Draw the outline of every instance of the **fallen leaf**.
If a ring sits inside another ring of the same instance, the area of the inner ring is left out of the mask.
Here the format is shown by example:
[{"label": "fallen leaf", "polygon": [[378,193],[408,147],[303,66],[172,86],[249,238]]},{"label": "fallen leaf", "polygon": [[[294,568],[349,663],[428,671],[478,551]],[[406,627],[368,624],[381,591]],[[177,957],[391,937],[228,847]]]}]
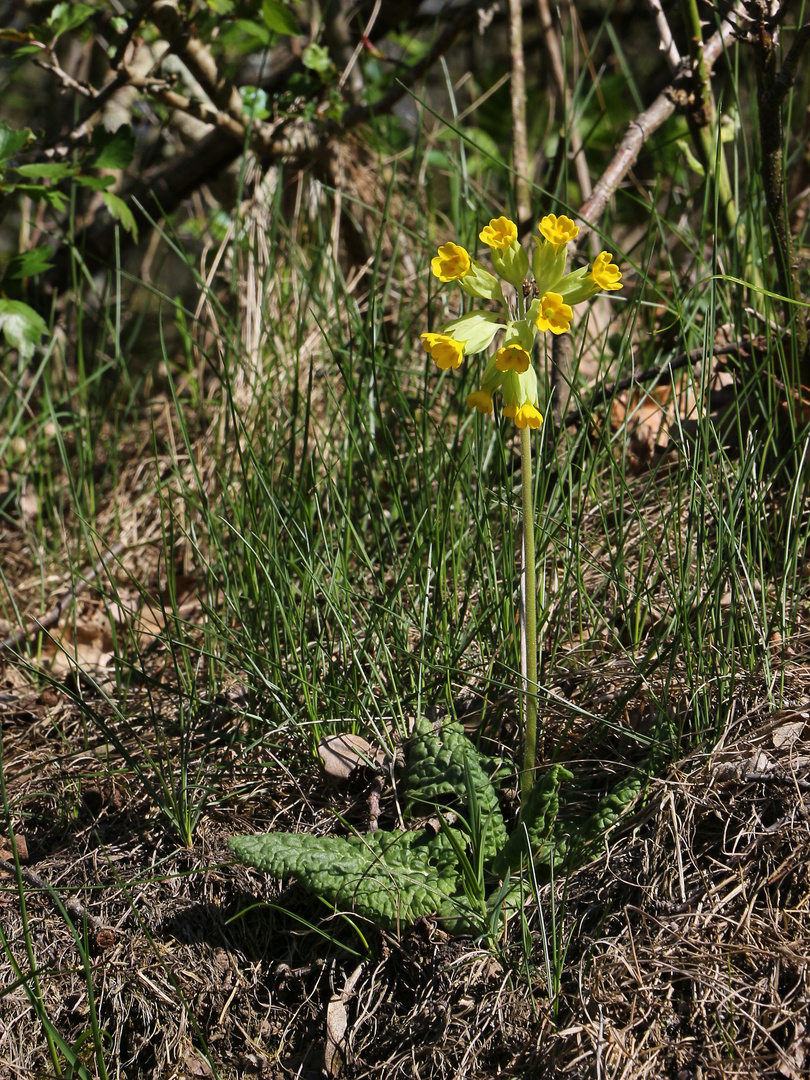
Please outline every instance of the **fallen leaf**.
[{"label": "fallen leaf", "polygon": [[318,752],[327,774],[337,780],[349,780],[363,765],[381,769],[386,756],[383,750],[374,747],[363,737],[355,734],[334,734],[321,739],[318,745]]},{"label": "fallen leaf", "polygon": [[806,725],[804,720],[796,720],[796,721],[785,723],[774,729],[772,733],[772,740],[774,748],[779,749],[788,749],[795,745],[801,738]]}]

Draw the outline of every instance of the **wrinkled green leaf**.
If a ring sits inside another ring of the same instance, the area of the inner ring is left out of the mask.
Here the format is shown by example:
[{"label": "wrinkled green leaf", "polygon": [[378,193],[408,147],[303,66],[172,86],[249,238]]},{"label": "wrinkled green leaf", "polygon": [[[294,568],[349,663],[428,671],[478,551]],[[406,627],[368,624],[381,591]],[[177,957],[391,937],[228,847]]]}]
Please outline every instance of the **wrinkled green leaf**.
[{"label": "wrinkled green leaf", "polygon": [[28,360],[48,328],[41,316],[25,303],[18,301],[0,299],[0,328],[9,347],[17,349],[22,359]]},{"label": "wrinkled green leaf", "polygon": [[303,51],[302,60],[304,66],[318,74],[324,81],[336,73],[336,68],[326,47],[314,43],[307,46]]},{"label": "wrinkled green leaf", "polygon": [[138,238],[138,228],[131,210],[124,200],[112,193],[106,192],[103,195],[103,199],[111,215],[117,220],[119,220],[122,226],[126,231],[130,232],[136,242]]},{"label": "wrinkled green leaf", "polygon": [[348,908],[390,930],[441,910],[458,913],[452,904],[446,909],[446,900],[462,892],[452,847],[442,834],[434,836],[427,832],[381,832],[347,838],[321,837],[302,834],[271,834],[260,836],[236,836],[229,839],[229,847],[240,860],[278,878],[292,877],[313,893],[320,896],[336,908]]},{"label": "wrinkled green leaf", "polygon": [[561,783],[573,780],[573,774],[561,765],[554,765],[535,783],[521,816],[521,821],[497,854],[492,870],[499,876],[504,876],[509,870],[516,870],[527,856],[526,843],[526,831],[536,862],[548,863],[554,855],[554,843],[553,830],[559,807],[559,794]]},{"label": "wrinkled green leaf", "polygon": [[251,86],[244,86],[239,88],[239,92],[242,99],[245,112],[251,116],[259,120],[268,118],[271,114],[267,107],[268,103],[268,96],[266,92],[259,87]]},{"label": "wrinkled green leaf", "polygon": [[33,134],[30,129],[14,129],[4,119],[0,124],[0,162],[3,162],[27,146],[29,142],[33,140]]},{"label": "wrinkled green leaf", "polygon": [[506,843],[507,835],[496,792],[482,764],[482,759],[467,736],[462,725],[456,722],[445,721],[439,734],[434,733],[432,722],[420,717],[415,724],[413,737],[408,749],[405,789],[406,812],[412,813],[417,806],[428,811],[455,799],[466,805],[467,795],[465,772],[467,767],[479,803],[481,819],[488,823],[484,847],[485,861],[491,861]]},{"label": "wrinkled green leaf", "polygon": [[131,163],[134,157],[136,143],[134,131],[130,125],[121,125],[114,131],[109,131],[99,125],[94,129],[92,142],[95,155],[90,163],[94,168],[122,169],[127,168]]}]

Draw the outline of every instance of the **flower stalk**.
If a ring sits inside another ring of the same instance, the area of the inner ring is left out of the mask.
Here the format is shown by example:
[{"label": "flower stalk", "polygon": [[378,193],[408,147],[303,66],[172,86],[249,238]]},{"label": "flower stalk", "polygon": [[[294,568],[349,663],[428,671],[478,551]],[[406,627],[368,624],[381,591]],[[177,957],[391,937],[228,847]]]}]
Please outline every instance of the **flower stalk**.
[{"label": "flower stalk", "polygon": [[[439,369],[447,373],[461,366],[466,355],[489,353],[479,388],[467,396],[467,406],[486,417],[494,414],[496,394],[500,395],[502,416],[513,420],[521,435],[523,562],[521,582],[521,664],[524,728],[521,780],[521,809],[524,813],[533,786],[537,749],[538,649],[537,632],[537,591],[531,448],[531,430],[541,428],[544,418],[539,408],[538,379],[532,360],[538,336],[550,333],[554,340],[570,331],[575,307],[601,292],[621,290],[621,271],[607,251],[598,254],[591,265],[566,273],[567,247],[580,231],[578,225],[565,215],[545,214],[538,226],[539,235],[531,260],[518,239],[517,225],[504,216],[492,220],[480,231],[479,240],[489,248],[493,274],[464,248],[451,241],[440,246],[431,264],[433,275],[443,283],[456,283],[467,296],[497,304],[498,311],[472,310],[435,331],[421,334],[423,346]],[[502,333],[501,343],[492,350],[494,341]]]},{"label": "flower stalk", "polygon": [[520,780],[521,808],[525,807],[533,786],[537,746],[538,651],[536,621],[537,586],[536,575],[535,536],[531,442],[531,429],[526,427],[521,432],[522,513],[523,523],[523,581],[521,613],[521,629],[526,669],[523,689],[524,695],[524,736],[523,759]]}]

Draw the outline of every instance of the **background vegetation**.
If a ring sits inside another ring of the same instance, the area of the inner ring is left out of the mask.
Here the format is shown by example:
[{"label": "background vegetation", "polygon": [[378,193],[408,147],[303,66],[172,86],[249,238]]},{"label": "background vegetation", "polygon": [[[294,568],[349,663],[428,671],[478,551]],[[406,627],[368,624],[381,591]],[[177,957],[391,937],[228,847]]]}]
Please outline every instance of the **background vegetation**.
[{"label": "background vegetation", "polygon": [[[806,237],[808,92],[803,4],[709,5],[492,3],[2,2],[0,118],[0,597],[2,746],[0,1072],[11,1076],[410,1076],[573,1075],[802,1076],[807,1068],[808,857],[805,627],[808,616]],[[456,717],[499,766],[500,809],[514,824],[520,647],[516,624],[520,465],[512,425],[469,414],[476,367],[442,375],[420,349],[419,334],[457,313],[458,294],[437,290],[427,268],[437,246],[450,238],[475,251],[481,226],[505,212],[528,234],[549,210],[581,220],[579,262],[606,246],[623,266],[625,290],[602,302],[547,359],[546,422],[536,442],[542,770],[560,764],[574,772],[560,814],[585,814],[668,737],[658,773],[583,867],[525,880],[525,905],[482,939],[451,937],[431,919],[388,933],[230,861],[229,834],[283,830],[333,836],[400,821],[396,761],[416,718]],[[360,733],[391,762],[382,778],[359,766],[345,782],[325,784],[318,745],[334,732]]]}]

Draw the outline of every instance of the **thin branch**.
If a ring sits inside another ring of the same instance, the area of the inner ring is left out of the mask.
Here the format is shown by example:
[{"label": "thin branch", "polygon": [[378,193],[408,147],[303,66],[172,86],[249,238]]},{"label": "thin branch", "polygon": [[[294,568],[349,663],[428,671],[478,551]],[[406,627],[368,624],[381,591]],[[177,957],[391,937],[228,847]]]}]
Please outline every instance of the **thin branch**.
[{"label": "thin branch", "polygon": [[571,153],[580,189],[580,197],[584,200],[589,199],[592,193],[592,183],[577,122],[568,123],[568,119],[572,96],[566,80],[559,31],[552,16],[549,0],[537,0],[543,44],[557,93],[566,118],[567,135],[570,140]]},{"label": "thin branch", "polygon": [[[580,245],[603,213],[608,202],[636,162],[642,146],[659,127],[675,112],[676,106],[684,92],[677,81],[662,92],[647,110],[631,121],[613,158],[605,172],[594,188],[593,194],[580,208],[578,219],[580,230],[577,240]],[[719,30],[703,47],[703,57],[708,71],[711,71],[715,62],[734,38],[736,33],[736,26],[726,19]]]},{"label": "thin branch", "polygon": [[244,115],[242,99],[238,91],[221,72],[213,55],[203,42],[190,34],[187,23],[178,9],[176,0],[157,0],[151,11],[151,18],[172,52],[180,58],[217,108],[240,122]]},{"label": "thin branch", "polygon": [[[19,875],[27,884],[48,894],[62,905],[69,915],[73,917],[81,927],[85,919],[95,938],[102,934],[106,936],[112,933],[106,925],[94,916],[75,898],[63,895],[50,883],[31,870],[19,865]],[[16,876],[17,870],[14,863],[4,858],[0,858],[0,869]]]},{"label": "thin branch", "polygon": [[140,2],[128,20],[126,28],[120,36],[116,50],[111,62],[112,69],[117,70],[136,31],[142,21],[156,0],[140,0]]},{"label": "thin branch", "polygon": [[[605,404],[618,393],[637,386],[649,383],[664,385],[671,383],[673,372],[691,364],[697,363],[707,357],[703,347],[699,347],[677,355],[660,365],[653,366],[633,375],[621,379],[613,383],[604,382],[592,390],[587,402],[568,413],[564,421],[564,427],[579,426],[584,420],[588,420],[596,408],[601,404]],[[710,354],[714,357],[744,353],[751,343],[745,341],[714,346]]]},{"label": "thin branch", "polygon": [[671,73],[675,75],[681,64],[681,57],[660,0],[646,0],[653,16],[660,38],[659,49],[663,53]]}]

